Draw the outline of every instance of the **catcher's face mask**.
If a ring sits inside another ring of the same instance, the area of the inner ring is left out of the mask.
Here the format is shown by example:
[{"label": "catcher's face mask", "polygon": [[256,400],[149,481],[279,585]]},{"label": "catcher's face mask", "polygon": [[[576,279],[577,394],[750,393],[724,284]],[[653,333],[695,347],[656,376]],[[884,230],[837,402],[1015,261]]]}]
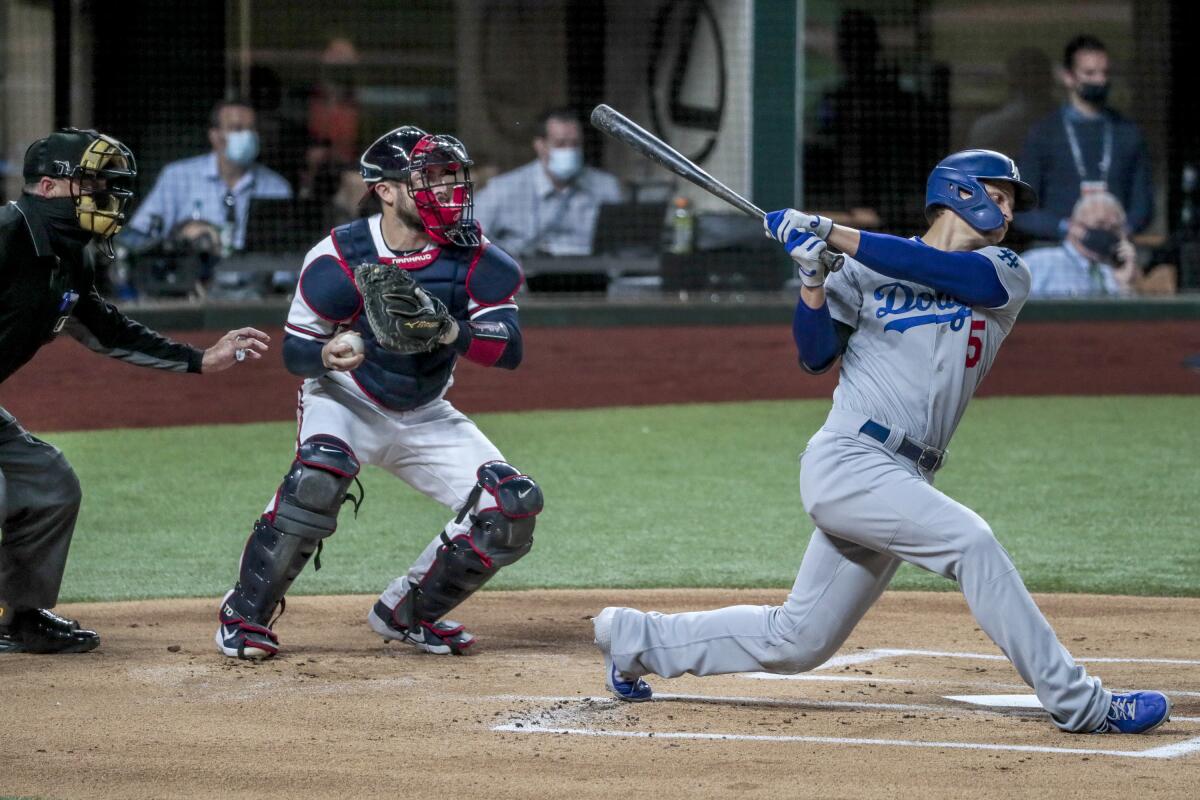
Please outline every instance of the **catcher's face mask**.
[{"label": "catcher's face mask", "polygon": [[80,227],[97,235],[106,242],[120,230],[126,219],[125,210],[133,197],[132,182],[137,175],[136,164],[129,149],[113,138],[100,134],[85,150],[71,178],[71,190]]},{"label": "catcher's face mask", "polygon": [[412,150],[409,175],[408,192],[430,237],[438,243],[474,247],[480,244],[477,226],[473,218],[473,186],[469,169],[472,163],[462,143],[453,137],[444,135],[429,135],[420,140]]}]

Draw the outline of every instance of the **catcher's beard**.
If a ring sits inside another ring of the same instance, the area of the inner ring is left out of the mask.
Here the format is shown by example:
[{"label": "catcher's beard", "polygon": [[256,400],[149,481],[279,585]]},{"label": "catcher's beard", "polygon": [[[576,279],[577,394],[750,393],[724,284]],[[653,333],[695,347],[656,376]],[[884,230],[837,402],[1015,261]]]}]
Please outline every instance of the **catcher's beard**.
[{"label": "catcher's beard", "polygon": [[395,218],[406,227],[418,233],[425,234],[426,232],[424,224],[415,207],[410,200],[409,202],[403,202],[397,203],[394,207]]}]

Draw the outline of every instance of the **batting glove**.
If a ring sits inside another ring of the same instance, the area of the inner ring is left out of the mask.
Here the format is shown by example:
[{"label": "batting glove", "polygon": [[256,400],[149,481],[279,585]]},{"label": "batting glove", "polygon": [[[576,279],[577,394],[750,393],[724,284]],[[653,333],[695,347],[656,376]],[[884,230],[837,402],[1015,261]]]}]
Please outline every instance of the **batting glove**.
[{"label": "batting glove", "polygon": [[767,236],[785,244],[793,232],[810,233],[821,239],[827,239],[833,227],[833,223],[831,219],[791,209],[784,209],[767,213],[764,219],[764,225]]},{"label": "batting glove", "polygon": [[810,233],[792,231],[784,245],[786,250],[797,266],[798,277],[804,286],[810,288],[818,288],[824,284],[828,271],[820,258],[827,248],[826,242]]}]

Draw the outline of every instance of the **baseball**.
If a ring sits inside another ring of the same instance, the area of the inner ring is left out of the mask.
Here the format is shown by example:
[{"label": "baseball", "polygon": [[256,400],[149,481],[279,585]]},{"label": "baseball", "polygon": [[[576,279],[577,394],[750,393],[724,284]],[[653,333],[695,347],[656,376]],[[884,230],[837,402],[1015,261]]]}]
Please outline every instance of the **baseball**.
[{"label": "baseball", "polygon": [[358,355],[362,354],[365,349],[363,339],[359,333],[351,331],[346,331],[335,336],[334,342],[348,344],[353,354]]}]

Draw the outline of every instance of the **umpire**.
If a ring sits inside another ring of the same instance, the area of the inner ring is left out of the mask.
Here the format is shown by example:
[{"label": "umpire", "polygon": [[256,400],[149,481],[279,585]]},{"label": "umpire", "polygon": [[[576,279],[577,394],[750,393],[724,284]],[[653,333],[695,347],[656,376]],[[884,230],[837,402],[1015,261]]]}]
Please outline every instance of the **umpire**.
[{"label": "umpire", "polygon": [[[120,142],[96,131],[67,128],[34,142],[25,153],[23,172],[25,184],[21,197],[0,209],[0,382],[4,381],[60,333],[66,333],[94,351],[137,365],[177,372],[215,372],[248,358],[259,359],[267,349],[268,335],[249,327],[230,331],[205,351],[172,341],[130,319],[100,297],[85,249],[91,243],[111,258],[111,239],[123,225],[137,172],[133,154]],[[60,450],[30,434],[0,406],[0,652],[59,653],[92,651],[100,642],[98,634],[47,610],[56,605],[81,498],[78,479]]]}]

